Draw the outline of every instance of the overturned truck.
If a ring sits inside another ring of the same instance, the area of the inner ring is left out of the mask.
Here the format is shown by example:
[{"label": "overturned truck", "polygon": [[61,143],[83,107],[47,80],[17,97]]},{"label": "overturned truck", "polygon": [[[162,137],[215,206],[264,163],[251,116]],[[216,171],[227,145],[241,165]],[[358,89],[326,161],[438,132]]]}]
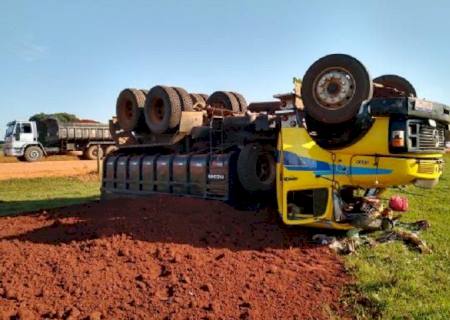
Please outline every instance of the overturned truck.
[{"label": "overturned truck", "polygon": [[307,71],[302,80],[295,80],[293,92],[273,96],[278,100],[248,104],[240,93],[225,91],[217,91],[210,95],[189,93],[180,87],[156,86],[149,90],[125,89],[118,96],[115,116],[110,122],[111,134],[119,149],[104,160],[102,194],[104,198],[123,196],[149,196],[156,193],[163,193],[223,200],[235,204],[255,205],[263,203],[276,206],[284,224],[341,229],[352,228],[354,218],[364,219],[374,208],[376,202],[365,200],[378,197],[388,187],[410,184],[428,188],[436,184],[442,172],[445,138],[450,122],[450,107],[417,98],[415,89],[406,79],[395,75],[386,75],[372,79],[363,64],[351,56],[333,53],[318,60]]}]

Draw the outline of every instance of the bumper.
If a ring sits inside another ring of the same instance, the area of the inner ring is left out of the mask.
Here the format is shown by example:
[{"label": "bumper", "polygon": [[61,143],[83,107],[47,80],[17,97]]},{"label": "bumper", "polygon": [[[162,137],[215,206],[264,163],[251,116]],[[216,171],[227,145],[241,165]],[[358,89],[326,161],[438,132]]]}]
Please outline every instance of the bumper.
[{"label": "bumper", "polygon": [[3,152],[4,156],[10,156],[14,157],[23,156],[24,154],[23,148],[15,148],[7,146],[3,146]]}]

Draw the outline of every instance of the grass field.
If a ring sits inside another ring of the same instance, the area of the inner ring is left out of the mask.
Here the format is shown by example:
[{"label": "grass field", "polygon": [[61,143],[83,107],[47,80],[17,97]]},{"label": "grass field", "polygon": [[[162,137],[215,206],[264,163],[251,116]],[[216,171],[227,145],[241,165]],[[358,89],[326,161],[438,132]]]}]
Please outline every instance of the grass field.
[{"label": "grass field", "polygon": [[[434,251],[430,254],[421,254],[410,249],[401,243],[397,242],[379,245],[374,248],[363,248],[355,255],[347,257],[347,264],[350,270],[355,274],[357,281],[356,292],[363,297],[363,305],[356,303],[356,313],[360,318],[371,319],[375,318],[388,319],[450,319],[450,194],[450,169],[448,165],[438,186],[431,190],[420,189],[413,187],[408,187],[404,195],[408,196],[410,203],[410,211],[403,216],[402,221],[415,221],[421,219],[427,219],[431,224],[431,228],[422,232],[421,236]],[[450,164],[450,156],[446,155],[446,163]]]},{"label": "grass field", "polygon": [[98,199],[99,195],[99,183],[98,176],[94,175],[75,177],[47,178],[21,179],[17,179],[1,181],[0,186],[0,215],[14,214],[48,208],[52,208],[70,205]]}]

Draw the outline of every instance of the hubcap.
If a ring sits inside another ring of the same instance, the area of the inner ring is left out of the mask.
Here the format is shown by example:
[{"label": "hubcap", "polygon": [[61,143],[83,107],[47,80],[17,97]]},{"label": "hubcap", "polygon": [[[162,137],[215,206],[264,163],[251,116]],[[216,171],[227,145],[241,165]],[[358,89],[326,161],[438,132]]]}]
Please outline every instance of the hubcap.
[{"label": "hubcap", "polygon": [[161,122],[164,118],[164,103],[162,99],[156,98],[152,101],[151,109],[150,110],[150,116],[151,120],[155,123],[157,123]]},{"label": "hubcap", "polygon": [[271,175],[271,163],[269,158],[270,156],[263,154],[258,157],[257,162],[257,175],[260,180],[261,181],[265,181],[269,179]]},{"label": "hubcap", "polygon": [[317,78],[314,85],[314,99],[322,106],[332,109],[337,109],[345,105],[355,94],[355,81],[350,73],[343,69],[334,68],[326,70],[321,74]]}]

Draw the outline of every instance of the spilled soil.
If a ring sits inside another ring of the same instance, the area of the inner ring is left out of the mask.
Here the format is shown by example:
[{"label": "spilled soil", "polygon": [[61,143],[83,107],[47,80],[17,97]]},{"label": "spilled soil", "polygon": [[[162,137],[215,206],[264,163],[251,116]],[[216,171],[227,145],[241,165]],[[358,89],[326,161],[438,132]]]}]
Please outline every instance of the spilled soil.
[{"label": "spilled soil", "polygon": [[347,317],[339,302],[341,290],[349,280],[339,259],[326,248],[309,243],[312,231],[282,226],[271,212],[245,212],[236,210],[221,202],[177,197],[156,196],[148,199],[119,199],[12,217],[0,217],[0,319],[272,319],[323,319]]}]

